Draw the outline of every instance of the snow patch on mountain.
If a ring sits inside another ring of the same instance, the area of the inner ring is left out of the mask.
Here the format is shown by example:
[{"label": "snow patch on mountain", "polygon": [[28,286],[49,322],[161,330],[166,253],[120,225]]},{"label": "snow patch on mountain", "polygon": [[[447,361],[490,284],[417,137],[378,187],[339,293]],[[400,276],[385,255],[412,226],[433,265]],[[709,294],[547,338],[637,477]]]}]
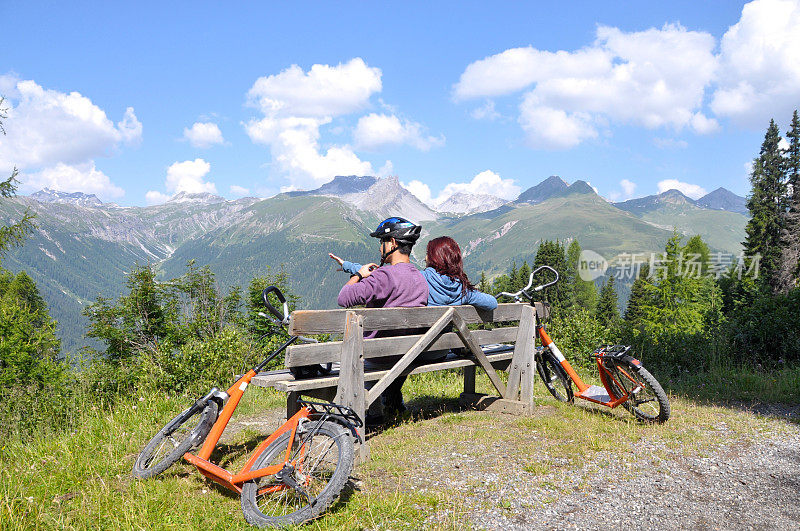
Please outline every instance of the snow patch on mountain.
[{"label": "snow patch on mountain", "polygon": [[102,206],[103,204],[95,194],[87,194],[80,192],[64,192],[47,188],[34,193],[30,197],[42,203],[62,203],[71,204],[84,207],[95,208]]},{"label": "snow patch on mountain", "polygon": [[513,220],[504,224],[501,228],[485,238],[480,238],[469,241],[466,249],[464,253],[465,256],[469,255],[476,248],[482,243],[486,243],[500,238],[506,235],[510,231],[512,227],[520,221],[518,220]]},{"label": "snow patch on mountain", "polygon": [[488,194],[475,194],[463,192],[457,192],[436,206],[436,210],[441,213],[470,214],[484,212],[495,209],[507,203],[508,201],[498,197]]},{"label": "snow patch on mountain", "polygon": [[195,193],[179,192],[167,201],[168,204],[183,203],[191,203],[214,204],[226,202],[224,198],[207,192],[199,193]]}]

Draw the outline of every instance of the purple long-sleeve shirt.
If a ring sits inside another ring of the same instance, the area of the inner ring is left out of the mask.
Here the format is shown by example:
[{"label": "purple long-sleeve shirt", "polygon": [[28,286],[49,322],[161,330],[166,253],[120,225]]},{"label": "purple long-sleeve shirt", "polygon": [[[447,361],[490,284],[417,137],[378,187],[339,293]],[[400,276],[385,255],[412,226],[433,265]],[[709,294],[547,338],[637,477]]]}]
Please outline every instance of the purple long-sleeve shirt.
[{"label": "purple long-sleeve shirt", "polygon": [[337,300],[338,304],[343,307],[350,307],[363,304],[367,307],[411,307],[426,306],[428,298],[428,285],[422,273],[413,265],[409,263],[400,263],[393,265],[386,265],[375,270],[367,277],[357,283],[343,286]]}]

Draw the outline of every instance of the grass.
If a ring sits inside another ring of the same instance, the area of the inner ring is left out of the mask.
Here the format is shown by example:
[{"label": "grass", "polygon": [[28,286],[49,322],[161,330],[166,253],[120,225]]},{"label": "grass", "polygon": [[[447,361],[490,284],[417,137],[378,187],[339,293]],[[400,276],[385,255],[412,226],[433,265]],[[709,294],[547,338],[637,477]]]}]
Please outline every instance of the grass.
[{"label": "grass", "polygon": [[722,365],[707,372],[695,373],[684,371],[681,375],[662,382],[663,387],[675,393],[705,401],[716,402],[731,402],[780,403],[795,404],[800,402],[800,367],[786,367],[766,372],[755,372],[750,368],[731,365]]},{"label": "grass", "polygon": [[[669,384],[673,415],[664,426],[639,425],[622,407],[612,411],[589,405],[564,405],[552,399],[538,381],[535,392],[538,406],[536,416],[517,417],[456,409],[462,382],[457,372],[428,373],[410,378],[403,390],[413,416],[371,438],[372,461],[356,467],[354,485],[326,516],[310,524],[307,529],[460,529],[470,526],[471,515],[495,509],[510,513],[522,507],[540,506],[585,486],[586,476],[603,472],[609,463],[621,464],[621,474],[634,474],[643,454],[656,466],[678,456],[710,454],[732,440],[754,442],[763,434],[785,429],[786,422],[724,406],[724,400],[748,401],[756,398],[761,402],[798,395],[797,370],[756,376],[737,371],[687,376]],[[181,462],[156,479],[136,482],[129,474],[134,457],[153,433],[188,402],[188,398],[151,395],[122,400],[113,410],[83,410],[80,427],[71,432],[43,435],[26,442],[12,436],[0,449],[0,529],[250,529],[240,512],[239,497],[206,481],[192,468]],[[282,394],[258,388],[246,394],[233,421],[269,417],[277,428],[285,399]],[[217,455],[234,468],[263,437],[264,429],[247,425],[224,441],[224,450]],[[516,485],[535,489],[535,497],[522,499],[510,488]],[[491,392],[490,382],[479,374],[478,391]]]}]

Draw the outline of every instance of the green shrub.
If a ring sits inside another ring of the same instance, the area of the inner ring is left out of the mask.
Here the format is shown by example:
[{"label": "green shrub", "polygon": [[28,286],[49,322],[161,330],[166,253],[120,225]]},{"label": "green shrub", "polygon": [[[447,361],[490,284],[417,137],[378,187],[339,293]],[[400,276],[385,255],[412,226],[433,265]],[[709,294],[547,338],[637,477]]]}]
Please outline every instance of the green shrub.
[{"label": "green shrub", "polygon": [[562,352],[572,365],[587,370],[592,370],[595,366],[593,359],[589,354],[599,346],[606,343],[614,343],[616,339],[614,331],[603,326],[589,310],[582,308],[574,308],[569,311],[554,315],[547,327],[548,334],[559,347]]},{"label": "green shrub", "polygon": [[756,363],[768,368],[772,368],[800,362],[800,287],[785,295],[761,294],[746,304],[739,306],[730,316],[727,330],[730,341],[731,359],[740,362]]}]

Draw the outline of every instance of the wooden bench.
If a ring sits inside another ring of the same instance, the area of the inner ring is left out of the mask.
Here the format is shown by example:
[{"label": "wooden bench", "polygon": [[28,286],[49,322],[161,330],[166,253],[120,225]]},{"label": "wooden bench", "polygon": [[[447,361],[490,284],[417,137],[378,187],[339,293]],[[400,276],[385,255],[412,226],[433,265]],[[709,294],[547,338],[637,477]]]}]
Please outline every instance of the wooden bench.
[{"label": "wooden bench", "polygon": [[[252,380],[253,385],[271,387],[287,393],[287,416],[293,415],[299,408],[297,401],[300,396],[308,396],[350,406],[364,421],[366,410],[398,376],[457,368],[464,368],[464,389],[459,402],[478,408],[524,415],[533,409],[535,310],[528,304],[500,304],[494,311],[479,311],[470,306],[333,310],[300,310],[292,313],[289,329],[291,335],[342,334],[342,341],[288,346],[285,359],[286,369],[261,373]],[[300,379],[295,378],[287,368],[333,363],[335,368],[329,375]],[[497,392],[496,396],[478,395],[475,390],[475,369],[479,366],[484,370]],[[422,352],[459,348],[466,348],[466,356],[450,355],[441,361],[429,362],[417,360]],[[390,369],[364,371],[364,360],[386,356],[402,356]],[[397,331],[428,329],[423,334],[403,333],[390,337],[363,339],[364,331],[383,330]],[[483,353],[480,345],[514,343],[513,351]],[[518,320],[518,325],[493,328],[489,330],[469,330],[468,324],[507,324]],[[508,370],[509,375],[506,386],[497,373],[497,369]],[[359,453],[362,459],[368,458],[368,448],[363,444]],[[372,388],[365,391],[365,381],[377,381]]]}]

